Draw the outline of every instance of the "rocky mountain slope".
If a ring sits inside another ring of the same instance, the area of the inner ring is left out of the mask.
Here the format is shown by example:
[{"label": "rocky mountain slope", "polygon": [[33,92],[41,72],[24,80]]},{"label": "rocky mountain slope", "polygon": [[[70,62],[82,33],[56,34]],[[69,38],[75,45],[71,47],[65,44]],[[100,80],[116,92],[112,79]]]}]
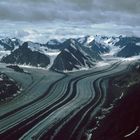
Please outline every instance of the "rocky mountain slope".
[{"label": "rocky mountain slope", "polygon": [[85,68],[90,68],[95,65],[94,64],[95,62],[101,60],[101,58],[98,53],[93,51],[92,49],[88,48],[86,48],[80,44],[77,40],[71,39],[67,40],[63,43],[63,47],[64,45],[65,47],[57,57],[54,62],[54,65],[53,63],[52,69],[59,70],[69,70]]},{"label": "rocky mountain slope", "polygon": [[117,37],[111,37],[96,35],[98,36],[88,36],[72,39],[65,39],[65,41],[51,40],[44,44],[31,42],[32,41],[24,42],[20,41],[20,40],[15,38],[11,39],[9,38],[1,39],[0,42],[0,58],[1,62],[13,64],[22,64],[34,66],[45,67],[60,70],[62,71],[67,70],[73,70],[77,69],[78,70],[84,68],[90,68],[94,66],[97,62],[103,60],[102,56],[106,55],[108,57],[130,57],[135,56],[140,54],[140,38],[136,37],[125,37],[121,36]]},{"label": "rocky mountain slope", "polygon": [[18,92],[20,92],[20,88],[18,84],[12,79],[11,79],[5,74],[0,72],[0,101],[4,101],[9,99],[17,95]]},{"label": "rocky mountain slope", "polygon": [[29,65],[34,66],[44,67],[48,66],[48,65],[50,62],[49,58],[45,55],[37,51],[32,51],[32,50],[28,48],[28,44],[26,41],[24,44],[17,49],[11,53],[11,54],[7,56],[2,58],[1,62],[13,64]]},{"label": "rocky mountain slope", "polygon": [[115,45],[120,47],[121,48],[122,48],[117,54],[118,57],[130,57],[135,56],[140,54],[140,38],[134,37],[124,37],[120,38],[120,39]]}]

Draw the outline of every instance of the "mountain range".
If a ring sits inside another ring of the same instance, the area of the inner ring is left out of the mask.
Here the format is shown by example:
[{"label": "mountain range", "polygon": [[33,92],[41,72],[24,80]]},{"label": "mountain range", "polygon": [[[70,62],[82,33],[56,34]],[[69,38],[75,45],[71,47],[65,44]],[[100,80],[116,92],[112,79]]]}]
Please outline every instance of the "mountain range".
[{"label": "mountain range", "polygon": [[55,40],[50,40],[46,43],[44,44],[32,42],[30,41],[24,42],[16,38],[8,38],[0,39],[0,61],[4,63],[10,64],[14,64],[27,65],[38,67],[43,67],[48,68],[59,71],[66,71],[79,70],[85,68],[92,68],[97,63],[104,60],[104,55],[108,56],[109,57],[122,57],[126,58],[138,55],[140,54],[140,38],[136,37],[125,37],[121,36],[117,37],[112,37],[96,35],[97,36],[88,36],[77,38],[72,38],[63,40],[65,41],[61,41],[54,39]]}]

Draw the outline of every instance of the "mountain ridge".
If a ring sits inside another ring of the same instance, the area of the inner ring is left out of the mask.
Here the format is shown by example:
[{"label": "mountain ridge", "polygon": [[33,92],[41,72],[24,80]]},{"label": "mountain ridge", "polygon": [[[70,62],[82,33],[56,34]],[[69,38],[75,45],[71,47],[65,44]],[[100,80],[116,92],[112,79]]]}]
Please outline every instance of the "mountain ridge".
[{"label": "mountain ridge", "polygon": [[[90,68],[94,67],[95,64],[104,59],[102,56],[105,55],[109,55],[112,57],[122,57],[126,58],[138,55],[140,54],[139,43],[140,45],[140,38],[138,37],[127,37],[122,36],[116,37],[112,37],[96,35],[97,36],[88,36],[76,38],[72,38],[66,39],[63,41],[59,41],[55,39],[49,40],[47,43],[43,44],[35,42],[30,41],[24,42],[16,38],[11,38],[0,39],[0,56],[1,62],[7,63],[10,64],[22,64],[34,66],[39,67],[37,66],[44,67],[48,67],[51,69],[56,69],[62,71],[69,70],[71,71],[77,69],[77,70],[83,68]],[[32,56],[33,57],[28,57],[28,55]],[[26,50],[24,50],[23,46],[24,48],[25,46]],[[16,59],[18,58],[19,60]]]}]

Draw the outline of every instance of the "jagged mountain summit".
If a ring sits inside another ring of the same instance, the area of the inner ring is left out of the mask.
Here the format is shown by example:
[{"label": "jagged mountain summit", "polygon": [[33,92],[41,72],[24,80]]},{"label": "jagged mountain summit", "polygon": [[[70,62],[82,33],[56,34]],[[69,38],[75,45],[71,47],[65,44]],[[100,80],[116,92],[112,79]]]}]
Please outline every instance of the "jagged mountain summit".
[{"label": "jagged mountain summit", "polygon": [[52,69],[59,70],[67,70],[80,69],[84,67],[85,68],[89,68],[93,67],[95,62],[101,60],[101,58],[98,53],[93,51],[89,48],[86,48],[80,44],[77,40],[73,39],[68,39],[70,40],[66,40],[63,44],[64,47],[65,45],[65,47],[57,57],[54,62],[53,67],[52,65]]},{"label": "jagged mountain summit", "polygon": [[16,49],[18,49],[16,48],[22,44],[22,41],[18,40],[20,39],[15,38],[9,39],[11,38],[3,38],[5,39],[1,39],[0,42],[0,59],[1,59],[5,56],[10,54],[11,52],[12,51]]},{"label": "jagged mountain summit", "polygon": [[114,57],[130,57],[135,56],[140,54],[140,38],[136,37],[125,37],[121,36],[117,37],[113,37],[103,36],[98,35],[96,36],[88,36],[77,38],[65,39],[65,41],[59,41],[55,39],[50,40],[46,43],[45,44],[37,43],[29,41],[28,42],[24,42],[16,38],[11,38],[13,39],[8,38],[2,39],[0,41],[0,58],[1,62],[7,63],[10,64],[19,64],[30,65],[32,66],[49,68],[60,71],[66,71],[79,70],[84,68],[88,69],[94,67],[94,65],[100,61],[102,61],[104,55]]},{"label": "jagged mountain summit", "polygon": [[79,38],[77,39],[79,43],[88,48],[91,48],[91,50],[98,53],[98,54],[107,53],[109,52],[109,47],[105,44],[102,42],[100,41],[102,41],[99,35],[97,38],[97,36],[93,37],[94,36],[87,36],[85,37]]},{"label": "jagged mountain summit", "polygon": [[32,50],[28,48],[28,43],[26,42],[22,44],[19,48],[15,50],[9,55],[5,57],[3,57],[1,61],[5,63],[16,64],[28,65],[35,66],[43,67],[47,66],[50,62],[49,58],[45,55],[37,51],[32,51]]}]

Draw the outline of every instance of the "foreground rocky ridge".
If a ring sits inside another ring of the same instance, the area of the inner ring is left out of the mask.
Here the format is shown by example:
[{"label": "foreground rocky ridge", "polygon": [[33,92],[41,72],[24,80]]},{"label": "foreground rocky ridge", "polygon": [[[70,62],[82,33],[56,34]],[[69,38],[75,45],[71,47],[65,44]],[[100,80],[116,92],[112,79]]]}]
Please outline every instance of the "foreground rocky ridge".
[{"label": "foreground rocky ridge", "polygon": [[5,74],[0,72],[0,101],[10,100],[12,98],[16,96],[17,96],[17,95],[20,91],[20,87],[17,82],[12,79],[11,79]]},{"label": "foreground rocky ridge", "polygon": [[140,101],[140,79],[139,81],[140,75],[140,71],[139,64],[136,65],[134,65],[132,70],[131,71],[111,78],[110,81],[110,86],[108,90],[109,94],[112,95],[117,96],[119,93],[121,97],[114,101],[115,105],[111,112],[107,114],[106,115],[105,113],[106,117],[99,121],[98,127],[93,134],[92,140],[97,140],[139,140],[140,136],[140,128],[139,130],[140,124],[140,115],[139,111]]}]

